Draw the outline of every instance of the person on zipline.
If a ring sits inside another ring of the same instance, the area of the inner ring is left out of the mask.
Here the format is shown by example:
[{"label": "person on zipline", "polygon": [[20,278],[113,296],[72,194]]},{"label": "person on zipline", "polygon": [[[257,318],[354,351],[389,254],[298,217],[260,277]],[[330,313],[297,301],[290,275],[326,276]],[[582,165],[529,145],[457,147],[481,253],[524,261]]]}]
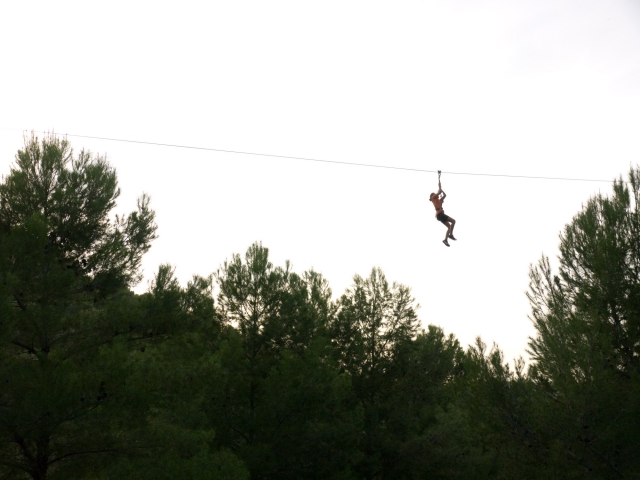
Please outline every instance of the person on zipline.
[{"label": "person on zipline", "polygon": [[439,189],[437,193],[430,193],[430,200],[434,205],[436,212],[436,219],[441,222],[448,228],[443,242],[448,248],[449,246],[448,239],[457,240],[453,235],[453,231],[456,221],[452,218],[446,215],[441,205],[446,197],[446,193],[442,190],[440,180],[440,171],[439,174]]}]

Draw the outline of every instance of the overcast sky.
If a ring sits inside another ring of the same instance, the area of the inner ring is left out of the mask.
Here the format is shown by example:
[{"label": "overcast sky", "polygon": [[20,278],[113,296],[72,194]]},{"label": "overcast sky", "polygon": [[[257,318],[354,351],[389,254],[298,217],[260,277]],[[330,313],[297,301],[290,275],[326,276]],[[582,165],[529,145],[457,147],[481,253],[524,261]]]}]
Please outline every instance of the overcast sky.
[{"label": "overcast sky", "polygon": [[[22,130],[56,132],[430,170],[612,180],[640,160],[640,3],[631,0],[443,1],[324,1],[129,2],[3,2],[0,12],[0,170],[5,175],[22,143]],[[290,259],[297,273],[313,267],[328,277],[336,297],[348,287],[354,274],[367,275],[373,266],[381,267],[389,279],[412,287],[423,325],[438,324],[468,345],[479,334],[487,343],[497,342],[509,359],[526,353],[527,336],[533,335],[526,295],[529,265],[545,254],[556,257],[559,232],[592,194],[611,191],[608,183],[526,179],[442,174],[445,212],[456,219],[456,243],[443,247],[444,227],[436,221],[428,193],[437,189],[436,174],[329,164],[68,137],[75,148],[106,154],[117,170],[122,191],[117,211],[130,212],[142,191],[151,194],[161,235],[145,258],[142,292],[160,263],[173,263],[183,284],[194,274],[208,275],[233,253],[243,253],[253,241],[263,241],[276,265]]]}]

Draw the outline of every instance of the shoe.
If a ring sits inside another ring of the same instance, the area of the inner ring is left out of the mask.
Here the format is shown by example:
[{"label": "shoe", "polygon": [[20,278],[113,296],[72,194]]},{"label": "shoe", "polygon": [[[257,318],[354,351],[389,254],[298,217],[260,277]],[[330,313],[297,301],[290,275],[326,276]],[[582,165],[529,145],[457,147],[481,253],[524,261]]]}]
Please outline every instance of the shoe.
[{"label": "shoe", "polygon": [[447,240],[445,239],[444,241],[443,239],[443,243],[448,247],[450,246]]},{"label": "shoe", "polygon": [[452,234],[447,237],[455,241],[456,240],[457,240]]}]

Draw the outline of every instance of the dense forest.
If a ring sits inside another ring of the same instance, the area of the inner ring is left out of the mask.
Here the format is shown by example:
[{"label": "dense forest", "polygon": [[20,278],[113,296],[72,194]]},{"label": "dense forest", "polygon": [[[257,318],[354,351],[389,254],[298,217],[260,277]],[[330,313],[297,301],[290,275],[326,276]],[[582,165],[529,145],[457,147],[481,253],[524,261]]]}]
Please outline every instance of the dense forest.
[{"label": "dense forest", "polygon": [[28,137],[0,186],[0,477],[10,479],[371,479],[595,479],[640,478],[640,167],[613,183],[612,193],[592,197],[561,232],[557,272],[546,257],[530,268],[529,301],[536,334],[529,343],[530,362],[509,366],[497,345],[490,348],[479,339],[466,349],[438,326],[422,328],[409,287],[388,281],[381,269],[354,278],[350,288],[335,297],[326,279],[317,271],[294,272],[289,264],[274,266],[261,242],[228,259],[209,277],[194,276],[186,286],[178,284],[171,265],[160,266],[146,294],[133,294],[132,287],[140,281],[140,262],[156,236],[155,214],[146,195],[139,198],[137,210],[124,217],[111,214],[119,194],[116,172],[104,158],[84,151],[75,155],[66,139]]}]

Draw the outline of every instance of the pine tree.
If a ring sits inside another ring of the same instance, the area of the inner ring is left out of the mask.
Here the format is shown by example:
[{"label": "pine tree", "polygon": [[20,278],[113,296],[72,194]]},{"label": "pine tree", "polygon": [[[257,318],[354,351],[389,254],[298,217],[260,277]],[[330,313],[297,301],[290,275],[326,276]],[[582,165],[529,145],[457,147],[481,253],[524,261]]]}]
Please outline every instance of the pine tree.
[{"label": "pine tree", "polygon": [[154,325],[141,303],[128,289],[140,279],[140,261],[155,237],[156,227],[148,196],[139,198],[137,210],[126,216],[109,217],[119,194],[116,174],[105,158],[83,151],[75,156],[67,140],[50,135],[40,141],[34,136],[25,139],[25,146],[18,153],[9,174],[0,185],[0,379],[0,464],[7,476],[20,478],[20,473],[41,480],[53,472],[71,472],[86,459],[95,454],[119,451],[124,448],[121,427],[116,426],[124,414],[126,401],[131,398],[133,385],[125,385],[131,369],[130,349],[134,339],[154,334]]},{"label": "pine tree", "polygon": [[340,470],[348,470],[347,457],[351,419],[342,406],[351,393],[349,379],[339,375],[330,354],[330,346],[324,334],[328,320],[332,316],[331,291],[326,281],[318,272],[310,271],[299,275],[293,272],[288,261],[283,268],[270,263],[268,249],[257,242],[248,248],[244,258],[237,254],[224,263],[215,275],[219,288],[218,311],[224,326],[223,339],[211,362],[208,415],[216,432],[216,445],[233,449],[245,462],[254,478],[273,476],[285,479],[339,477]]},{"label": "pine tree", "polygon": [[398,344],[417,335],[419,322],[416,311],[419,307],[415,304],[409,287],[394,282],[391,286],[380,268],[374,268],[367,279],[355,274],[353,284],[338,301],[338,311],[330,326],[332,338],[341,364],[360,384],[359,395],[364,403],[375,401],[376,383],[392,361]]},{"label": "pine tree", "polygon": [[338,311],[330,323],[330,334],[339,366],[351,377],[356,398],[363,416],[363,433],[360,438],[362,457],[357,466],[357,471],[362,478],[384,478],[389,473],[388,463],[389,451],[397,449],[397,445],[390,445],[388,429],[389,414],[389,397],[393,395],[398,379],[394,364],[399,361],[400,346],[412,340],[417,335],[419,322],[416,312],[417,307],[408,287],[394,282],[390,285],[381,269],[374,268],[367,279],[355,274],[353,284],[338,300]]},{"label": "pine tree", "polygon": [[563,458],[570,459],[575,466],[575,475],[612,478],[640,476],[639,448],[640,412],[637,401],[640,389],[640,168],[630,170],[628,182],[614,181],[612,195],[608,197],[599,194],[591,199],[566,227],[561,236],[558,274],[554,274],[548,259],[544,258],[532,270],[529,297],[532,307],[532,318],[538,335],[530,341],[529,347],[533,362],[531,375],[544,395],[540,397],[545,415],[539,428],[540,432],[553,439]]}]

